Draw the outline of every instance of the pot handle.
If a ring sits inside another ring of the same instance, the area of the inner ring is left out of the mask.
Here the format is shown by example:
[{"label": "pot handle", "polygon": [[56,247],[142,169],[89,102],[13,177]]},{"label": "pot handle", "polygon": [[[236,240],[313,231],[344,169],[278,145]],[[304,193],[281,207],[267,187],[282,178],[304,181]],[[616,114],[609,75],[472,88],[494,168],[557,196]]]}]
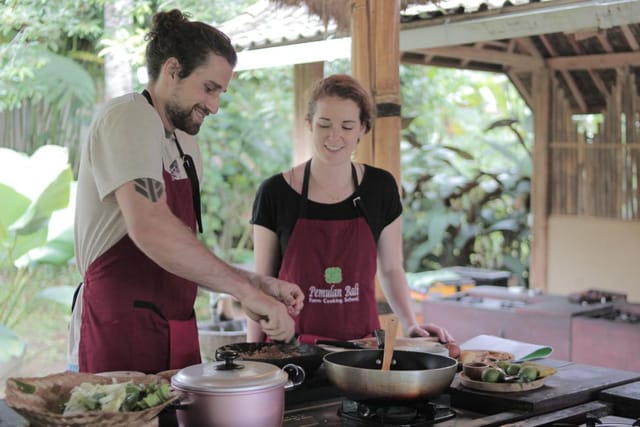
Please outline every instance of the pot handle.
[{"label": "pot handle", "polygon": [[179,394],[178,398],[173,402],[167,406],[167,409],[175,410],[179,410],[188,409],[195,401],[195,396],[191,394]]},{"label": "pot handle", "polygon": [[282,367],[282,370],[286,372],[289,377],[289,381],[285,385],[285,390],[289,390],[293,388],[302,384],[306,378],[306,374],[304,370],[301,366],[291,363]]}]

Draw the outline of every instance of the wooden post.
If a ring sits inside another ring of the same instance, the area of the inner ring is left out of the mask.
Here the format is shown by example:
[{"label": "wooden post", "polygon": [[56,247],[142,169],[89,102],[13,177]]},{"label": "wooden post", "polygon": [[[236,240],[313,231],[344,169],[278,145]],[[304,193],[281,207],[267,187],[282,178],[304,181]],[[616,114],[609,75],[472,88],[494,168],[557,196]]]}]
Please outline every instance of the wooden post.
[{"label": "wooden post", "polygon": [[[352,34],[352,72],[354,77],[366,88],[372,88],[372,73],[370,61],[373,55],[370,30],[370,0],[354,0],[352,4],[352,26],[351,30]],[[374,164],[373,143],[373,131],[363,137],[357,146],[355,156],[356,160],[363,163]]]},{"label": "wooden post", "polygon": [[375,27],[374,64],[374,93],[378,117],[376,121],[373,135],[374,161],[375,165],[387,170],[393,174],[400,188],[401,173],[400,168],[400,147],[401,113],[399,72],[400,60],[399,41],[400,19],[400,0],[393,1],[385,0],[373,0],[374,7],[373,12]]},{"label": "wooden post", "polygon": [[293,141],[293,149],[292,164],[296,165],[305,161],[311,157],[311,142],[310,133],[305,118],[307,111],[308,92],[311,85],[323,77],[324,69],[324,62],[314,62],[316,63],[298,64],[294,65],[294,118]]},{"label": "wooden post", "polygon": [[401,124],[399,71],[400,61],[399,38],[400,14],[400,0],[354,0],[352,18],[352,71],[355,78],[370,89],[377,107],[378,116],[375,122],[370,138],[362,139],[356,151],[356,160],[383,168],[392,173],[400,186],[400,136]]},{"label": "wooden post", "polygon": [[[356,160],[386,169],[394,175],[400,191],[400,137],[401,123],[399,70],[400,60],[399,37],[400,15],[400,0],[352,0],[352,71],[355,78],[371,91],[377,108],[377,117],[371,132],[359,142],[355,155]],[[384,296],[378,283],[376,287],[376,296],[379,301],[384,301]]]},{"label": "wooden post", "polygon": [[547,276],[548,270],[548,225],[549,203],[549,145],[550,131],[549,124],[552,120],[550,112],[551,82],[551,71],[547,69],[538,69],[533,72],[533,87],[532,91],[534,99],[533,111],[534,119],[534,138],[532,188],[532,212],[533,216],[531,253],[530,260],[530,274],[529,287],[545,291],[548,290]]}]

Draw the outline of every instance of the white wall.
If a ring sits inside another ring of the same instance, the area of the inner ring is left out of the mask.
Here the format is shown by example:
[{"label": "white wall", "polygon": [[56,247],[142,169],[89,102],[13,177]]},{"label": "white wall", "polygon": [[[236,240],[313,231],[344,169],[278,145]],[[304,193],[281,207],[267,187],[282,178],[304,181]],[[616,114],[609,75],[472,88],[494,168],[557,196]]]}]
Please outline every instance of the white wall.
[{"label": "white wall", "polygon": [[626,293],[630,302],[640,302],[640,222],[628,222],[603,219],[562,216],[551,216],[549,220],[548,277],[548,293],[564,295],[574,292],[580,292],[591,288]]}]

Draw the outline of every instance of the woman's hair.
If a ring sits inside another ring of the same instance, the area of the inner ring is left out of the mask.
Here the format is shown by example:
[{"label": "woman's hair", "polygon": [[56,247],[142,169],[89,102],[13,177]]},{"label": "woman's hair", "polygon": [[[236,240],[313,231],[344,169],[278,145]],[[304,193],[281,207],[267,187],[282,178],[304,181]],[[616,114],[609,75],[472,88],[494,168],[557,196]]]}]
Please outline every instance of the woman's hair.
[{"label": "woman's hair", "polygon": [[237,60],[236,52],[228,36],[217,29],[205,23],[196,21],[189,21],[189,14],[183,14],[180,10],[174,9],[167,12],[159,12],[153,16],[151,29],[144,38],[148,43],[146,49],[146,62],[150,81],[155,81],[159,76],[161,67],[167,59],[173,57],[177,59],[181,66],[178,76],[182,79],[188,77],[194,69],[206,63],[210,53],[224,57],[232,67],[235,67]]},{"label": "woman's hair", "polygon": [[313,86],[310,94],[306,119],[310,121],[315,113],[317,101],[324,97],[336,97],[344,99],[349,99],[355,102],[360,111],[360,119],[361,123],[365,128],[365,133],[370,132],[375,115],[372,98],[369,93],[357,80],[350,76],[345,74],[335,74],[322,79]]}]

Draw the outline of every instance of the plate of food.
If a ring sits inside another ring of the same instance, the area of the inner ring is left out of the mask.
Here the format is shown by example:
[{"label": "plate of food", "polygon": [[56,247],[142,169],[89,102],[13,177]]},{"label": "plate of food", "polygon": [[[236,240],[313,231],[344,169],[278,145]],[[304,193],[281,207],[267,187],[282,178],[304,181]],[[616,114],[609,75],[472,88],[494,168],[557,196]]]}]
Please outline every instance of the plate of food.
[{"label": "plate of food", "polygon": [[519,363],[514,363],[507,361],[502,361],[493,366],[487,366],[482,373],[480,379],[476,380],[469,378],[464,371],[459,374],[460,383],[465,387],[476,390],[492,392],[519,392],[532,390],[540,388],[544,385],[548,377],[554,375],[558,371],[554,368],[529,362]]},{"label": "plate of food", "polygon": [[462,350],[459,359],[461,365],[472,363],[484,363],[490,365],[494,365],[500,362],[506,362],[513,361],[515,357],[512,353],[499,351],[487,350]]}]

